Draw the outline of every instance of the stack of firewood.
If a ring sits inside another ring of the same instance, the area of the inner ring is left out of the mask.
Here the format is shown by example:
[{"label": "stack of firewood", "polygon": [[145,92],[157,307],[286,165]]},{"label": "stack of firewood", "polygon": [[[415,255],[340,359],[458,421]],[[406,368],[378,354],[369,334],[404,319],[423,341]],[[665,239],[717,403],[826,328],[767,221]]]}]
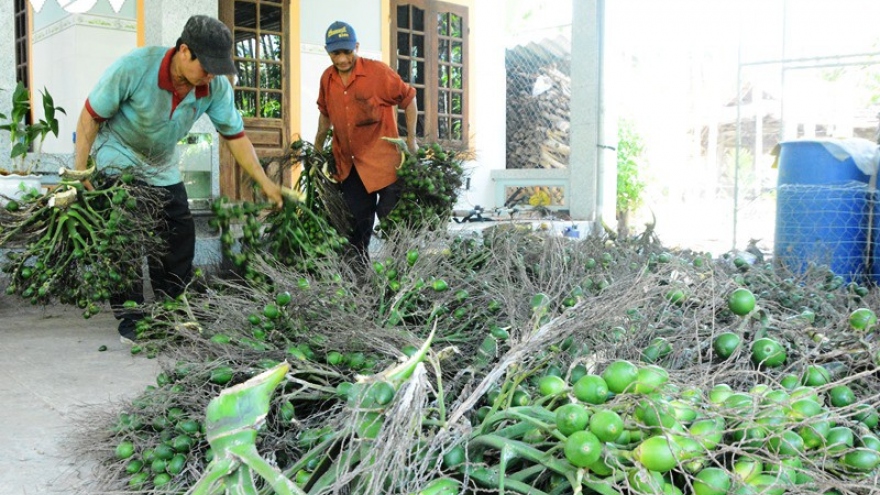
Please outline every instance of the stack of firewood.
[{"label": "stack of firewood", "polygon": [[568,166],[570,151],[570,107],[571,85],[570,77],[552,66],[546,66],[530,70],[508,71],[507,151],[507,169],[564,168]]}]

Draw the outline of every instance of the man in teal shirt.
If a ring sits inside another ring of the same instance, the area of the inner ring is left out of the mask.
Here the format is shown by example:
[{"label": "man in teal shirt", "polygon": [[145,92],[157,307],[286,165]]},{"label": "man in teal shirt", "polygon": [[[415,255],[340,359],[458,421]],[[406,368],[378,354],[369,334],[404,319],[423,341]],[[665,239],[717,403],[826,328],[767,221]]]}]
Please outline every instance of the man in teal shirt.
[{"label": "man in teal shirt", "polygon": [[[168,248],[162,256],[150,256],[150,281],[157,297],[178,297],[191,279],[195,244],[195,228],[177,163],[176,146],[203,114],[207,114],[240,166],[255,180],[269,200],[278,205],[282,203],[280,187],[269,179],[260,165],[251,141],[245,134],[242,118],[234,105],[232,85],[224,75],[236,74],[232,58],[233,40],[230,30],[216,18],[198,15],[188,20],[174,48],[148,47],[136,49],[116,61],[103,75],[88,97],[78,120],[75,160],[77,170],[86,170],[89,154],[93,155],[98,168],[112,174],[132,167],[149,185],[159,187],[166,200],[161,234]],[[118,330],[123,341],[135,341],[136,322],[142,314],[122,311],[125,301],[144,302],[142,290],[135,288],[113,295],[110,300],[116,316],[120,321]],[[137,280],[132,287],[140,287]]]}]

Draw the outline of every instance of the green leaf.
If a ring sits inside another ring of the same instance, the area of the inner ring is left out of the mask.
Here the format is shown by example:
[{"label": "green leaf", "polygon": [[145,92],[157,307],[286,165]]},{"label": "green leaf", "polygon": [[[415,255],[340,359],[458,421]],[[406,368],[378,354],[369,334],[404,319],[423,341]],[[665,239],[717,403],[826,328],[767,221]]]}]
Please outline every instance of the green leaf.
[{"label": "green leaf", "polygon": [[[52,132],[57,138],[59,130],[59,125],[56,115],[57,111],[66,114],[63,108],[55,106],[53,97],[45,87],[41,92],[42,101],[45,117],[38,122],[30,125],[27,124],[27,117],[31,114],[30,91],[19,81],[12,95],[12,112],[8,117],[4,114],[0,114],[0,118],[6,122],[0,125],[0,130],[8,131],[10,141],[13,145],[10,154],[11,158],[21,157],[21,161],[29,153],[34,142],[39,139],[40,143],[44,140],[48,133]],[[39,152],[39,146],[35,149]]]},{"label": "green leaf", "polygon": [[13,108],[18,107],[24,107],[29,111],[30,105],[30,93],[20,80],[13,94]]},{"label": "green leaf", "polygon": [[28,146],[23,142],[17,142],[12,148],[11,154],[11,158],[14,158],[18,156],[23,156],[27,154],[28,150]]}]

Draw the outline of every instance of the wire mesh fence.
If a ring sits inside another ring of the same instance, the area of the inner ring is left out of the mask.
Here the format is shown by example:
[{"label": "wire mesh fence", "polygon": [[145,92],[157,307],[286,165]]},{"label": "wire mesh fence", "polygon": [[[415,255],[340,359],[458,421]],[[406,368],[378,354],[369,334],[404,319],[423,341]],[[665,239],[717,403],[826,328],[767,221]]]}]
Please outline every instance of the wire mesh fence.
[{"label": "wire mesh fence", "polygon": [[571,25],[529,33],[532,41],[516,45],[506,51],[507,92],[507,169],[559,169],[568,167],[570,151],[571,49]]},{"label": "wire mesh fence", "polygon": [[876,202],[876,195],[872,194],[866,183],[853,182],[842,185],[817,185],[783,184],[777,188],[777,210],[775,244],[774,252],[776,259],[795,273],[802,273],[812,265],[827,265],[835,273],[850,281],[863,282],[870,276],[871,265],[873,209]]}]

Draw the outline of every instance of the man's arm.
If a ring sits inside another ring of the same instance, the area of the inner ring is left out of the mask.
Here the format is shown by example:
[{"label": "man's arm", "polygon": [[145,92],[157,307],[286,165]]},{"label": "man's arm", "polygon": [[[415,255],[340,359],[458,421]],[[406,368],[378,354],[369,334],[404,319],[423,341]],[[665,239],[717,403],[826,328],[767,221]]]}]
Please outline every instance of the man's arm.
[{"label": "man's arm", "polygon": [[88,159],[99,128],[99,124],[92,116],[84,105],[79,117],[76,128],[75,159],[75,169],[80,171],[88,169]]},{"label": "man's arm", "polygon": [[242,167],[247,174],[255,180],[269,200],[280,207],[283,203],[282,199],[280,186],[271,181],[268,177],[260,164],[254,148],[250,140],[246,135],[238,138],[230,140],[224,139],[237,163]]},{"label": "man's arm", "polygon": [[405,113],[406,127],[407,134],[406,141],[410,152],[415,153],[418,151],[418,146],[416,140],[418,109],[416,101],[416,98],[413,98],[408,106],[404,109]]},{"label": "man's arm", "polygon": [[314,145],[317,151],[322,151],[323,147],[331,126],[330,118],[322,114],[319,114],[318,130],[317,131],[315,140]]}]

